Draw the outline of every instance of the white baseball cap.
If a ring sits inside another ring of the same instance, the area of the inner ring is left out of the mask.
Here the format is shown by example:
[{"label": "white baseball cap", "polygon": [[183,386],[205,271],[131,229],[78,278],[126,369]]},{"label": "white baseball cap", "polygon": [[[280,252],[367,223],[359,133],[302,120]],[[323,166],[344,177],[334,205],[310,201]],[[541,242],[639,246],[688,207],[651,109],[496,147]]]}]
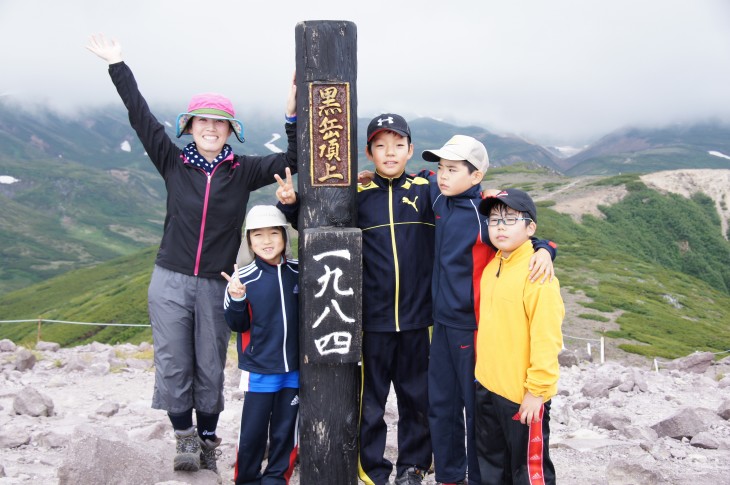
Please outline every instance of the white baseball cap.
[{"label": "white baseball cap", "polygon": [[422,158],[427,161],[432,162],[439,162],[440,159],[453,160],[465,160],[484,173],[489,166],[489,160],[487,151],[484,145],[479,141],[473,137],[462,135],[454,135],[441,149],[435,150],[426,150],[422,152]]}]

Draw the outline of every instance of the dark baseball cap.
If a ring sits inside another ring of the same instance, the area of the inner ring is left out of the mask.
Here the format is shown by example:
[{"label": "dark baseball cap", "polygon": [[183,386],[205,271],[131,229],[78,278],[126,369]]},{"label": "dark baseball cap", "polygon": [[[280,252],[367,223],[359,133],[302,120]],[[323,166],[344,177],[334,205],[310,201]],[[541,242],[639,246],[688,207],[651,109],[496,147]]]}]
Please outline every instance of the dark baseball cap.
[{"label": "dark baseball cap", "polygon": [[533,221],[537,223],[536,216],[537,212],[536,207],[532,199],[526,192],[516,189],[506,189],[493,196],[490,196],[482,200],[479,206],[479,212],[484,215],[489,216],[491,209],[496,203],[501,202],[513,209],[528,214]]},{"label": "dark baseball cap", "polygon": [[404,137],[411,137],[411,132],[408,124],[402,116],[390,113],[386,113],[375,117],[369,123],[367,131],[367,142],[369,143],[376,134],[385,131],[392,131]]}]

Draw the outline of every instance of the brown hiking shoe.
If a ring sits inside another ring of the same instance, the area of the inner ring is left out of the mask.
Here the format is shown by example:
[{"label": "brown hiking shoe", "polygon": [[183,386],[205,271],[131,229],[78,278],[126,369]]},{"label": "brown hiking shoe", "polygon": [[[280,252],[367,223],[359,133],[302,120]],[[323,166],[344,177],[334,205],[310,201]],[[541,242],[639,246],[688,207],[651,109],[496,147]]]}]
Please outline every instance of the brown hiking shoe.
[{"label": "brown hiking shoe", "polygon": [[176,454],[174,458],[174,465],[173,467],[175,471],[198,471],[200,468],[200,458],[201,448],[197,433],[194,426],[186,430],[175,430],[176,444]]},{"label": "brown hiking shoe", "polygon": [[217,449],[222,440],[219,436],[215,441],[207,440],[209,439],[200,440],[200,470],[209,470],[218,473],[217,464],[217,457],[221,455],[221,450]]}]

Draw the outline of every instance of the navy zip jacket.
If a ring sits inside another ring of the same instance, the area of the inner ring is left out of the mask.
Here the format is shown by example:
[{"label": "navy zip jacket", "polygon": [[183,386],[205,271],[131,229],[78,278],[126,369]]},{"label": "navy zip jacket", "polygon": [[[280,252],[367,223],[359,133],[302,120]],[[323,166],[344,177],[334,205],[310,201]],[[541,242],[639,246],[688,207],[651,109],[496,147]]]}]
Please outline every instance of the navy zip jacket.
[{"label": "navy zip jacket", "polygon": [[298,278],[298,261],[293,259],[285,261],[277,265],[271,265],[257,258],[251,263],[238,271],[238,275],[242,283],[246,285],[246,295],[242,301],[232,300],[226,288],[224,304],[225,318],[228,325],[237,335],[238,365],[240,369],[261,374],[278,374],[298,370],[298,299],[299,295]]},{"label": "navy zip jacket", "polygon": [[392,179],[384,178],[376,173],[369,184],[358,187],[358,226],[362,229],[363,259],[363,331],[392,332],[424,328],[432,325],[432,312],[430,283],[433,266],[434,242],[434,215],[430,204],[429,179],[404,174]]},{"label": "navy zip jacket", "polygon": [[[478,208],[482,198],[480,185],[476,185],[459,195],[450,197],[441,195],[434,175],[431,185],[433,205],[436,222],[435,256],[432,282],[433,314],[434,321],[446,326],[467,330],[476,330],[478,325],[480,280],[483,270],[496,253],[489,240],[486,217],[478,212]],[[533,247],[535,249],[546,248],[554,259],[556,255],[555,245],[550,241],[533,238]]]},{"label": "navy zip jacket", "polygon": [[233,155],[218,164],[209,177],[204,171],[187,162],[181,149],[174,144],[161,123],[152,115],[146,102],[139,91],[131,70],[123,61],[109,66],[110,76],[128,112],[130,122],[148,155],[165,182],[167,193],[167,209],[162,240],[157,255],[156,264],[169,270],[188,275],[219,279],[221,271],[231,271],[241,242],[241,232],[250,192],[274,182],[274,174],[285,175],[285,168],[289,167],[294,174],[297,170],[296,124],[285,124],[289,147],[286,152],[264,156],[249,156]]}]

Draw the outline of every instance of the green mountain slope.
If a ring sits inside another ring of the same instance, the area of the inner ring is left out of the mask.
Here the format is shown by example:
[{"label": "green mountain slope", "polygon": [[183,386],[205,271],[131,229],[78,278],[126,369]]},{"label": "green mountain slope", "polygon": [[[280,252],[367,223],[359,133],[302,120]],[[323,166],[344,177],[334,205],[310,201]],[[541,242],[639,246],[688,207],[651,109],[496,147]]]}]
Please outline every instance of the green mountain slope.
[{"label": "green mountain slope", "polygon": [[[599,185],[623,185],[629,193],[622,201],[604,209],[605,218],[585,216],[580,224],[569,216],[554,211],[550,194],[573,181],[545,170],[537,171],[513,167],[493,170],[486,185],[500,187],[516,186],[527,189],[538,199],[539,215],[538,236],[555,240],[560,247],[555,267],[566,296],[587,295],[581,310],[566,317],[567,334],[577,326],[600,323],[605,336],[618,342],[624,350],[652,357],[674,358],[697,350],[722,351],[730,349],[730,245],[720,234],[714,209],[701,194],[689,200],[649,190],[634,177],[609,178],[586,182],[588,190]],[[44,282],[0,297],[0,320],[36,318],[98,322],[146,323],[146,289],[154,258],[154,248],[139,253],[82,270],[72,271]],[[95,340],[112,342],[149,340],[149,329],[89,327],[55,324],[43,324],[43,338],[71,345]],[[35,339],[36,326],[32,323],[0,324],[0,337],[28,343]]]},{"label": "green mountain slope", "polygon": [[3,263],[0,267],[0,293],[51,277],[74,268],[96,263],[134,252],[157,241],[164,216],[163,186],[159,176],[135,169],[112,171],[89,167],[64,159],[38,159],[24,161],[4,160],[2,164],[3,174],[15,177],[19,182],[1,187],[0,196],[4,214],[0,221],[0,253]]},{"label": "green mountain slope", "polygon": [[[51,112],[29,113],[0,102],[0,176],[14,178],[16,183],[0,183],[0,200],[4,214],[0,221],[0,295],[67,271],[132,253],[159,241],[165,212],[165,190],[163,181],[150,162],[129,124],[121,107],[97,111],[73,118],[64,118]],[[273,143],[280,151],[286,148],[282,122],[263,121],[246,131],[247,143],[233,147],[240,153],[259,154],[272,153],[264,145],[278,134],[283,137]],[[252,195],[251,204],[274,201],[272,187]],[[180,145],[189,141],[189,137],[181,139]]]}]

